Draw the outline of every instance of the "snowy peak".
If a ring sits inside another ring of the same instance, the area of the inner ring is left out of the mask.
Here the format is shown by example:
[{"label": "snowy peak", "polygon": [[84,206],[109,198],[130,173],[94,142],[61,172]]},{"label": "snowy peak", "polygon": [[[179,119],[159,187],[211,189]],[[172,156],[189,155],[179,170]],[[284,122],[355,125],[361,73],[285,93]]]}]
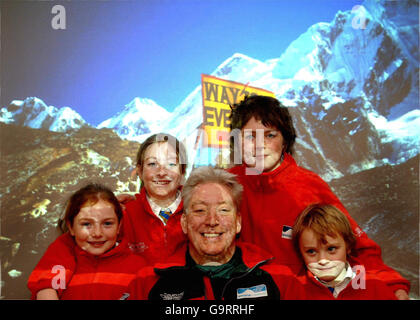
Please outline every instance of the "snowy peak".
[{"label": "snowy peak", "polygon": [[85,126],[89,126],[83,118],[75,111],[69,107],[57,108],[53,106],[47,106],[44,101],[36,97],[29,97],[24,100],[14,100],[6,107],[1,108],[0,113],[0,122],[1,122],[34,128],[40,128],[58,132],[64,132],[71,129],[78,129]]},{"label": "snowy peak", "polygon": [[330,25],[326,23],[319,23],[312,26],[304,33],[289,45],[285,51],[278,59],[271,61],[276,62],[272,72],[274,77],[280,79],[290,79],[308,81],[319,81],[323,79],[323,72],[327,62],[326,57],[331,53],[329,49],[330,45],[330,41],[329,37],[330,31]]},{"label": "snowy peak", "polygon": [[[412,111],[418,109],[419,93],[419,76],[418,1],[385,1],[367,0],[355,11],[338,12],[330,23],[316,23],[291,43],[283,53],[266,61],[260,61],[239,53],[234,54],[219,65],[210,75],[272,91],[283,104],[291,109],[298,135],[295,157],[300,160],[300,164],[318,173],[327,180],[383,164],[398,164],[418,154],[420,113]],[[142,142],[148,135],[159,132],[168,132],[185,142],[192,164],[196,154],[205,154],[201,144],[195,144],[203,119],[201,86],[198,78],[197,87],[170,113],[150,99],[136,98],[122,108],[118,114],[102,122],[97,128],[112,128],[121,138]],[[1,110],[0,121],[38,127],[56,128],[63,125],[54,121],[45,122],[51,108],[37,98],[29,98],[24,101],[13,101],[9,107]],[[59,119],[70,118],[66,113],[66,108],[62,108]],[[24,106],[30,106],[31,112],[22,113]]]},{"label": "snowy peak", "polygon": [[270,70],[270,66],[258,60],[239,53],[236,53],[227,59],[220,65],[216,69],[212,74],[213,76],[222,78],[228,80],[232,80],[239,79],[246,82],[255,81],[259,79]]},{"label": "snowy peak", "polygon": [[[217,67],[212,75],[223,79],[235,81],[272,91],[281,102],[290,108],[298,131],[297,154],[301,164],[317,172],[328,180],[386,163],[398,164],[417,154],[420,129],[416,129],[420,119],[419,113],[411,111],[418,108],[419,91],[418,78],[418,1],[369,1],[356,10],[343,12],[339,11],[331,23],[316,23],[289,45],[282,55],[263,62],[239,53],[234,54]],[[167,131],[173,132],[177,137],[183,139],[193,135],[193,131],[202,123],[201,87],[197,87],[174,111]],[[332,144],[328,138],[332,133],[336,139]],[[194,146],[195,139],[191,139],[190,149]],[[403,125],[411,130],[402,130]]]},{"label": "snowy peak", "polygon": [[113,117],[109,118],[98,125],[97,128],[104,128],[104,127],[112,129],[121,137],[130,140],[141,141],[143,135],[155,132],[160,131],[164,122],[171,114],[171,113],[150,99],[136,97],[129,103],[118,113]]}]

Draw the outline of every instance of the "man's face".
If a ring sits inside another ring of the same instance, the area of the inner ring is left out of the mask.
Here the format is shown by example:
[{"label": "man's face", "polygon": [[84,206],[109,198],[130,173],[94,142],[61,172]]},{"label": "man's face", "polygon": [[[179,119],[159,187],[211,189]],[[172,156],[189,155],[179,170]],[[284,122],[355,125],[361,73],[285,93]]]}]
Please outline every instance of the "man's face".
[{"label": "man's face", "polygon": [[280,131],[273,127],[267,127],[262,124],[261,120],[256,120],[253,116],[244,126],[242,129],[244,161],[248,167],[252,167],[261,172],[269,172],[274,170],[281,164],[281,157],[284,145],[284,140]]},{"label": "man's face", "polygon": [[190,241],[189,250],[192,257],[197,263],[202,265],[211,262],[215,262],[223,264],[229,261],[235,251],[235,238],[241,229],[241,221],[234,203],[231,192],[227,187],[217,183],[207,183],[196,186],[193,190],[191,200],[181,220],[182,231],[186,233]]}]

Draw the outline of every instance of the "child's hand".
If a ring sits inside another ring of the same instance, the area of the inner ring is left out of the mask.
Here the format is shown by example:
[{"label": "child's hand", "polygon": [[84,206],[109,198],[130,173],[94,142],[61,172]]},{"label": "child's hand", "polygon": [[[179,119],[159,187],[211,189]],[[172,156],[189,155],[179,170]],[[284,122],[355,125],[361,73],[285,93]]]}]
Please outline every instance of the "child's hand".
[{"label": "child's hand", "polygon": [[117,199],[120,203],[124,210],[125,210],[125,208],[124,204],[133,200],[135,200],[135,196],[130,194],[121,194],[116,196]]},{"label": "child's hand", "polygon": [[39,300],[59,300],[56,290],[49,288],[45,289],[43,289],[37,292],[36,299]]},{"label": "child's hand", "polygon": [[409,297],[406,291],[402,289],[398,289],[400,290],[395,291],[395,296],[396,296],[398,300],[409,300]]}]

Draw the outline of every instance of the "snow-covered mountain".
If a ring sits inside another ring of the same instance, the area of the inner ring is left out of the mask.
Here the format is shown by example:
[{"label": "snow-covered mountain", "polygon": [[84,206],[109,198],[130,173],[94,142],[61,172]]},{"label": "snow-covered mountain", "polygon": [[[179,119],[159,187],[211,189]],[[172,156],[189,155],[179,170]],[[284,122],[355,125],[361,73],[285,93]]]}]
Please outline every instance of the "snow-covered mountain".
[{"label": "snow-covered mountain", "polygon": [[34,128],[40,128],[58,132],[64,132],[70,129],[78,129],[85,126],[89,126],[83,118],[74,110],[68,107],[57,108],[53,106],[48,106],[40,99],[36,97],[29,97],[24,100],[14,100],[6,107],[0,108],[0,122],[1,122]]},{"label": "snow-covered mountain", "polygon": [[[418,1],[387,1],[367,0],[355,11],[338,12],[331,23],[317,23],[291,43],[287,49],[277,57],[264,61],[260,61],[237,52],[218,66],[211,75],[272,91],[283,104],[289,107],[294,119],[298,135],[295,156],[300,164],[316,172],[327,180],[386,164],[399,164],[419,153],[420,127],[419,92],[419,32]],[[218,151],[204,148],[196,143],[202,121],[202,100],[201,85],[199,85],[170,113],[150,99],[135,98],[113,117],[102,122],[97,128],[112,128],[121,138],[142,142],[148,135],[159,132],[169,132],[187,144],[189,163],[202,164],[213,162]],[[48,107],[39,99],[29,98],[24,101],[14,101],[0,112],[0,121],[38,128],[48,128],[55,131],[85,123],[79,115],[74,116],[69,109]],[[53,117],[59,111],[72,114]]]},{"label": "snow-covered mountain", "polygon": [[[211,75],[243,83],[273,91],[281,102],[291,108],[298,134],[296,156],[301,164],[318,172],[327,180],[388,163],[393,164],[401,163],[419,153],[420,125],[418,69],[419,65],[418,38],[418,1],[381,1],[367,0],[357,12],[338,12],[331,23],[319,23],[312,26],[289,46],[281,56],[263,62],[238,53],[224,61]],[[194,145],[197,129],[202,121],[201,86],[197,87],[174,111],[165,130],[184,140],[190,148]],[[198,154],[203,154],[207,153],[199,147]]]},{"label": "snow-covered mountain", "polygon": [[116,115],[104,121],[97,126],[97,128],[111,128],[122,138],[141,142],[151,133],[160,132],[164,124],[166,119],[170,116],[170,112],[160,106],[150,99],[136,97],[129,103]]},{"label": "snow-covered mountain", "polygon": [[[385,263],[399,272],[411,282],[413,298],[418,300],[419,284],[418,264],[419,258],[418,221],[420,113],[419,106],[419,56],[418,1],[368,1],[363,4],[364,12],[338,12],[332,23],[319,23],[314,25],[275,57],[262,61],[237,53],[227,59],[216,68],[212,75],[273,91],[279,100],[290,108],[298,135],[295,157],[299,163],[321,175],[364,231],[381,247]],[[108,186],[117,193],[135,192],[139,191],[139,180],[132,180],[133,162],[139,144],[119,138],[141,141],[153,132],[169,132],[184,141],[188,149],[189,164],[204,164],[216,155],[195,142],[202,122],[202,98],[198,75],[197,86],[171,114],[149,99],[135,98],[118,113],[98,126],[115,129],[119,136],[110,130],[98,130],[92,126],[65,133],[48,132],[88,126],[81,117],[69,108],[55,108],[47,105],[38,98],[28,98],[23,101],[15,100],[0,110],[0,122],[19,125],[13,126],[0,123],[0,151],[2,163],[0,190],[3,229],[9,231],[0,236],[2,279],[2,293],[6,299],[21,299],[26,297],[25,286],[29,275],[51,242],[57,237],[56,223],[67,197],[77,189],[81,182],[96,180]],[[24,127],[43,128],[48,130],[35,130]]]}]

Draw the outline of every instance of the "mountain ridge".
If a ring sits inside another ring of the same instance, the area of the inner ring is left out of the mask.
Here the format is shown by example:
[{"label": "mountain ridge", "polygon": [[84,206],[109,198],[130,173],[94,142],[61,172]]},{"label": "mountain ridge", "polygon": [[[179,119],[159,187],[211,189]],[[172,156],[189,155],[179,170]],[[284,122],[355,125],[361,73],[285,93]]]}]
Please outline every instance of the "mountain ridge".
[{"label": "mountain ridge", "polygon": [[[359,12],[339,11],[331,22],[321,22],[313,25],[290,44],[279,57],[260,61],[237,52],[220,64],[210,75],[239,82],[272,91],[283,104],[288,107],[293,116],[298,134],[296,146],[296,155],[302,165],[315,171],[328,181],[338,177],[385,164],[399,164],[419,153],[420,114],[417,110],[419,101],[418,58],[418,19],[413,9],[418,7],[418,1],[395,2],[366,0]],[[136,97],[122,108],[116,115],[100,123],[97,128],[106,127],[114,130],[124,139],[141,142],[149,135],[158,132],[169,132],[186,144],[190,159],[198,159],[196,165],[206,164],[213,161],[215,157],[199,144],[196,149],[196,140],[202,121],[201,85],[199,85],[170,113],[150,99]],[[328,136],[332,131],[336,136],[335,144],[344,150],[335,153]],[[354,27],[355,18],[362,18],[359,28]],[[8,123],[10,117],[0,117],[0,121]]]}]

